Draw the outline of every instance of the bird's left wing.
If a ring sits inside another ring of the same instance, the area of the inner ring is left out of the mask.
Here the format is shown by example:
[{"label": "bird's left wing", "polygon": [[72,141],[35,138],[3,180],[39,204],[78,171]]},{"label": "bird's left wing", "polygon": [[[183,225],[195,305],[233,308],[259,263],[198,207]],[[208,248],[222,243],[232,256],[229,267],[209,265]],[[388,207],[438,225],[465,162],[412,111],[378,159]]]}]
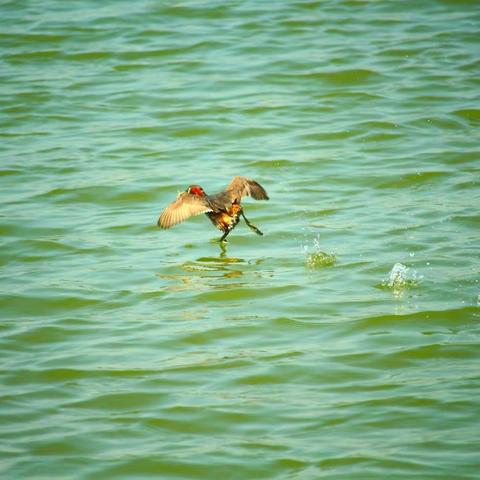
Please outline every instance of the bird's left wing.
[{"label": "bird's left wing", "polygon": [[247,178],[245,177],[237,176],[232,179],[226,190],[229,194],[232,200],[232,202],[235,201],[239,202],[243,196],[249,195],[253,198],[257,200],[268,200],[269,198],[266,191],[259,183],[252,179]]}]

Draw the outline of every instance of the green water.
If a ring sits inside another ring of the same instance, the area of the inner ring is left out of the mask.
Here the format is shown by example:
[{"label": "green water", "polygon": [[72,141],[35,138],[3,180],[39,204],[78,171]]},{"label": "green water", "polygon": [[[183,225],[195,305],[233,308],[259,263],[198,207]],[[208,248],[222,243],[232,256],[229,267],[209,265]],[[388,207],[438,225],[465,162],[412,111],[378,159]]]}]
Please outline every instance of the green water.
[{"label": "green water", "polygon": [[[11,1],[0,2],[0,266],[0,478],[5,479],[479,479],[480,466],[480,265],[479,261],[480,191],[480,10],[476,1],[185,1]],[[230,236],[225,250],[212,240],[221,236],[204,216],[196,217],[165,232],[154,226],[161,210],[191,183],[199,183],[210,193],[221,191],[235,174],[256,178],[270,194],[270,202],[245,201],[246,215],[266,234],[260,238],[241,223]]]}]

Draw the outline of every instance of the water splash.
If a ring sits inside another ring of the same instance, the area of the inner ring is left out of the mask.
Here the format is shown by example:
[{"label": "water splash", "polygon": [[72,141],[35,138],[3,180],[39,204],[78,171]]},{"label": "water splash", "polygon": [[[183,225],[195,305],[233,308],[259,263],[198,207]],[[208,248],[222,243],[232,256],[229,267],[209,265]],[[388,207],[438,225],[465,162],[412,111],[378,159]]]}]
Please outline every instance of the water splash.
[{"label": "water splash", "polygon": [[408,275],[409,269],[404,265],[400,263],[396,263],[390,272],[388,281],[387,286],[391,288],[398,288],[406,286],[407,282]]},{"label": "water splash", "polygon": [[306,256],[306,263],[308,267],[312,269],[325,267],[332,266],[336,263],[336,259],[335,255],[321,251],[320,246],[320,240],[318,234],[313,240],[313,244],[311,248],[308,244],[303,246],[304,252]]},{"label": "water splash", "polygon": [[417,271],[408,267],[401,263],[395,263],[389,274],[389,278],[382,282],[382,287],[390,289],[397,295],[402,293],[405,289],[415,287],[422,281],[423,277],[422,275],[419,275]]}]

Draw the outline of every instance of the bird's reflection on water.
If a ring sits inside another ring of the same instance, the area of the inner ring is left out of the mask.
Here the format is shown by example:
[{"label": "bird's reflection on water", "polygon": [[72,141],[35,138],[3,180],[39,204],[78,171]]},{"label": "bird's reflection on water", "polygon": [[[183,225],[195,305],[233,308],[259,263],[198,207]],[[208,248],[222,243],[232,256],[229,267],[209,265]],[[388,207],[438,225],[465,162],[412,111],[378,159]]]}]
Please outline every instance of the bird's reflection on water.
[{"label": "bird's reflection on water", "polygon": [[157,276],[162,279],[168,280],[169,284],[163,287],[170,291],[193,290],[201,291],[213,288],[239,288],[251,284],[252,279],[252,275],[258,276],[260,272],[251,270],[250,265],[258,265],[262,263],[263,259],[257,259],[250,261],[236,257],[228,256],[227,247],[226,243],[220,241],[219,246],[220,251],[218,256],[203,256],[196,259],[184,262],[176,267],[182,270],[182,273],[163,274],[158,272]]}]

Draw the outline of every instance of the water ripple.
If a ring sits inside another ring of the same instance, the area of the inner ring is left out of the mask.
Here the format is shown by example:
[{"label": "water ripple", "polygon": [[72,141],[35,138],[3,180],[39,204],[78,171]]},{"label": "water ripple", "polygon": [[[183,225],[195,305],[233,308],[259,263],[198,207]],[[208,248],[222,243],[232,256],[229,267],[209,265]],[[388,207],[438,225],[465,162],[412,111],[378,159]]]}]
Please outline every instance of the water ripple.
[{"label": "water ripple", "polygon": [[[479,342],[478,191],[479,166],[478,14],[470,1],[376,2],[346,0],[279,2],[135,2],[118,4],[87,1],[62,3],[3,1],[0,22],[2,77],[1,105],[0,326],[2,405],[0,412],[2,478],[320,478],[478,478],[477,379]],[[154,226],[161,210],[190,184],[201,183],[209,192],[221,191],[234,175],[252,176],[268,189],[270,202],[244,201],[245,214],[266,233],[259,238],[241,222],[222,247],[217,241],[219,233],[202,214],[166,231]]]}]

